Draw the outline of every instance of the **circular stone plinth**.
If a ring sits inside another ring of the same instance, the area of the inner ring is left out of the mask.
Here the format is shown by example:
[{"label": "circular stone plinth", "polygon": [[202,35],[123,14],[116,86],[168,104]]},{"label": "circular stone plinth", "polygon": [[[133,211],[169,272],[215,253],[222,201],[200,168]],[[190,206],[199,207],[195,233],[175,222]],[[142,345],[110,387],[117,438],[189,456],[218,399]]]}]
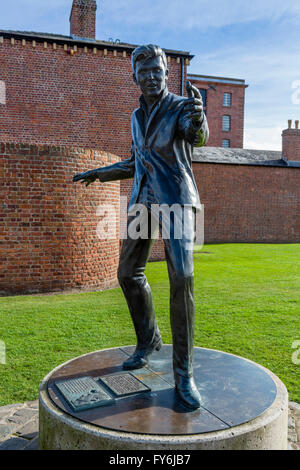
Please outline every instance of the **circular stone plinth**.
[{"label": "circular stone plinth", "polygon": [[[42,450],[75,449],[104,450],[182,450],[205,449],[211,450],[226,449],[264,449],[283,450],[287,448],[288,395],[285,386],[272,372],[253,362],[237,356],[219,351],[201,348],[194,348],[194,377],[202,398],[201,408],[194,411],[188,410],[180,404],[175,393],[172,366],[172,346],[165,344],[161,350],[152,354],[149,364],[146,368],[130,371],[133,376],[143,382],[143,391],[123,396],[122,392],[129,393],[129,389],[118,392],[119,378],[110,376],[129,373],[122,370],[122,364],[134,350],[134,346],[114,348],[95,352],[71,360],[53,370],[42,382],[39,395],[40,403],[40,421],[39,444]],[[75,412],[56,384],[72,379],[90,376],[114,399],[103,406]],[[118,381],[114,393],[101,382],[102,377],[107,385]]]}]

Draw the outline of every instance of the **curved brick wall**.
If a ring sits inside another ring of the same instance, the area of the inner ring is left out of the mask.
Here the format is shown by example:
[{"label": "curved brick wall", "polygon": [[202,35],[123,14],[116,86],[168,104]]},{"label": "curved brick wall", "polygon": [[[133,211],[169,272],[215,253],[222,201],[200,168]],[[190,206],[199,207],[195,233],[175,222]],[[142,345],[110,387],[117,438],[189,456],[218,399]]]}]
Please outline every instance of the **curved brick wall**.
[{"label": "curved brick wall", "polygon": [[119,182],[101,184],[97,182],[87,188],[79,183],[72,183],[72,177],[75,173],[114,163],[120,160],[117,156],[94,150],[76,148],[0,143],[0,173],[1,185],[0,210],[0,294],[48,292],[78,288],[109,288],[117,285],[116,275],[119,256],[119,240],[101,240],[97,237],[96,228],[101,219],[95,214],[99,204],[113,203],[118,213],[120,192]]}]

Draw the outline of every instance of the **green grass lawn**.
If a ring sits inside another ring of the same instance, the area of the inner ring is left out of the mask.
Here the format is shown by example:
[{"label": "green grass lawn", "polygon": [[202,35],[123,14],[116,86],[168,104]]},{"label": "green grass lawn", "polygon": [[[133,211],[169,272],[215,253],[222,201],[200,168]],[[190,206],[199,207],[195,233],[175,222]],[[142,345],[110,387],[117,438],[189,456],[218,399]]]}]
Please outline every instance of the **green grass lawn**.
[{"label": "green grass lawn", "polygon": [[[200,251],[195,253],[195,288],[196,310],[195,345],[220,350],[239,355],[257,362],[273,371],[287,385],[290,400],[300,401],[300,365],[292,362],[292,343],[300,338],[300,245],[221,244],[217,245],[207,245]],[[134,331],[123,295],[120,289],[101,292],[61,295],[0,297],[0,339],[6,343],[6,364],[0,364],[0,406],[37,398],[39,385],[44,376],[56,366],[74,357],[99,349],[135,343]],[[171,334],[169,322],[169,289],[166,262],[148,263],[146,274],[152,287],[158,323],[165,343],[171,343]]]}]

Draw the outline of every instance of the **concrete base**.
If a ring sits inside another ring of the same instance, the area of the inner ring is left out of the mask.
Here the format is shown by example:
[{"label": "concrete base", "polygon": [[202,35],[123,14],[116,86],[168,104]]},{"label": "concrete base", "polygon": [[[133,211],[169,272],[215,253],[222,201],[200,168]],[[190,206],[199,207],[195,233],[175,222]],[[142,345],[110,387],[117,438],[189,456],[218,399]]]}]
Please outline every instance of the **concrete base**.
[{"label": "concrete base", "polygon": [[[265,410],[260,410],[258,416],[247,421],[246,413],[242,424],[230,425],[228,420],[221,423],[225,429],[219,429],[215,431],[194,433],[190,431],[194,426],[209,423],[207,415],[211,415],[214,419],[218,417],[207,409],[205,399],[203,409],[192,412],[177,411],[170,401],[170,406],[158,407],[160,390],[152,395],[153,408],[149,405],[152,393],[148,399],[148,406],[141,407],[141,400],[135,411],[144,413],[148,423],[147,434],[140,425],[139,432],[125,432],[119,429],[108,429],[107,425],[110,414],[114,420],[119,415],[122,423],[122,406],[106,407],[105,414],[100,410],[104,417],[105,427],[89,423],[86,415],[82,414],[84,421],[66,411],[62,405],[57,406],[50,397],[48,387],[51,378],[60,376],[68,377],[68,368],[83,361],[87,375],[95,371],[93,361],[94,356],[101,357],[101,351],[76,358],[60,366],[50,373],[42,382],[39,395],[40,410],[39,415],[39,445],[41,450],[179,450],[285,450],[287,446],[288,416],[288,395],[284,384],[271,372],[261,366],[242,358],[217,351],[195,348],[196,358],[206,354],[205,359],[205,365],[210,354],[214,361],[222,360],[223,356],[235,363],[235,376],[232,374],[232,383],[239,374],[238,367],[251,366],[253,371],[257,370],[261,377],[265,376],[268,389],[273,397]],[[176,429],[172,428],[169,434],[149,431],[149,417],[156,413],[160,416],[163,423],[165,413],[171,424],[176,422],[176,426],[184,424],[187,434],[180,433],[176,434]],[[229,400],[224,399],[224,408],[231,408],[234,401],[229,404]],[[251,413],[251,404],[245,396],[245,405]],[[104,351],[112,357],[117,348]],[[130,411],[130,418],[134,418],[135,409],[133,405]],[[92,365],[91,370],[86,370],[86,365],[89,361]],[[237,393],[235,385],[230,395]],[[206,391],[199,386],[201,394]],[[253,386],[261,387],[257,381]],[[169,394],[173,393],[171,388],[167,390]],[[205,376],[204,368],[201,376]],[[227,377],[226,385],[230,384]],[[155,370],[155,358],[153,362]]]}]

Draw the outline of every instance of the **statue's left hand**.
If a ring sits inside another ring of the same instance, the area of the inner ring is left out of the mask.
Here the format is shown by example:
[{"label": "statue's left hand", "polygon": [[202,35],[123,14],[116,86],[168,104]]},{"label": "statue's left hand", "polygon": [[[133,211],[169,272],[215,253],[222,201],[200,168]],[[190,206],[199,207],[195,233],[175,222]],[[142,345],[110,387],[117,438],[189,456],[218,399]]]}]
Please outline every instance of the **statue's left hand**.
[{"label": "statue's left hand", "polygon": [[73,177],[73,182],[75,182],[79,181],[83,184],[84,183],[86,183],[86,187],[87,187],[96,180],[98,176],[97,174],[97,170],[91,170],[89,171],[77,174]]},{"label": "statue's left hand", "polygon": [[203,103],[201,95],[199,90],[188,81],[186,83],[186,88],[188,96],[184,103],[185,111],[189,111],[187,117],[193,121],[196,126],[201,124],[203,115]]}]

